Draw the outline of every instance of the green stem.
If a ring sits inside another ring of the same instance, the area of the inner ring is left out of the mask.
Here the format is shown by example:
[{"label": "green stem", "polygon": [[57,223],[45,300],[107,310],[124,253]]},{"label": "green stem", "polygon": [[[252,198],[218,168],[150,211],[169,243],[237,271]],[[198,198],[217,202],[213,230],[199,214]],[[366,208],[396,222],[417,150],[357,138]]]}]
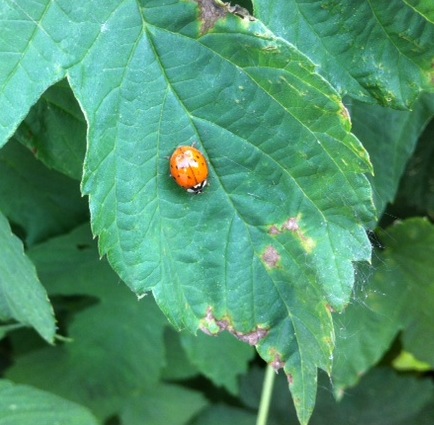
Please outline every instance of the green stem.
[{"label": "green stem", "polygon": [[256,425],[266,425],[269,411],[275,377],[276,373],[274,369],[269,365],[268,365],[266,369],[262,391],[258,415]]}]

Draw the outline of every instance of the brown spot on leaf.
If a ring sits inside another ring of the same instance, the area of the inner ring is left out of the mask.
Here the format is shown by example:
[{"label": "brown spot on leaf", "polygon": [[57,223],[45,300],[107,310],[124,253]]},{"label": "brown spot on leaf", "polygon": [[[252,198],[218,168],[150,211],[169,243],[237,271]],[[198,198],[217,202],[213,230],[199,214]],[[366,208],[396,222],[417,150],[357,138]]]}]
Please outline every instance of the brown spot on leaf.
[{"label": "brown spot on leaf", "polygon": [[279,234],[282,232],[274,225],[272,225],[269,230],[269,234],[274,236]]},{"label": "brown spot on leaf", "polygon": [[281,369],[283,368],[285,364],[281,358],[281,355],[277,353],[276,353],[274,357],[274,359],[270,364],[270,366],[274,369],[276,373]]},{"label": "brown spot on leaf", "polygon": [[217,4],[214,0],[196,0],[199,6],[200,11],[201,29],[201,34],[203,35],[213,28],[218,20],[225,17],[228,12],[225,7],[221,4]]},{"label": "brown spot on leaf", "polygon": [[227,331],[241,341],[249,344],[250,345],[255,346],[268,334],[268,330],[264,328],[258,326],[253,332],[243,333],[236,330],[228,319],[217,319],[214,315],[211,307],[209,307],[206,315],[204,319],[202,319],[202,324],[200,328],[205,334],[210,335],[217,335],[223,331]]},{"label": "brown spot on leaf", "polygon": [[268,333],[269,332],[265,329],[261,328],[258,327],[255,331],[248,333],[244,334],[240,332],[235,331],[231,332],[231,330],[229,330],[235,337],[241,341],[246,343],[252,346],[256,346]]},{"label": "brown spot on leaf", "polygon": [[263,261],[265,262],[268,267],[272,268],[276,268],[278,263],[279,262],[281,257],[277,250],[273,247],[272,246],[268,246],[262,256]]},{"label": "brown spot on leaf", "polygon": [[214,336],[217,334],[214,334],[207,328],[203,326],[200,326],[200,330],[204,333],[209,336]]},{"label": "brown spot on leaf", "polygon": [[238,5],[233,6],[228,2],[224,2],[220,0],[196,0],[199,6],[200,11],[201,29],[201,34],[203,35],[210,31],[215,25],[218,20],[224,18],[229,13],[239,17],[244,20],[251,21],[257,20],[250,14],[248,10]]},{"label": "brown spot on leaf", "polygon": [[293,218],[289,218],[284,224],[283,223],[282,230],[286,230],[290,231],[295,232],[299,231],[300,228],[298,223],[298,219],[294,217],[291,217]]},{"label": "brown spot on leaf", "polygon": [[292,374],[287,374],[288,385],[289,383],[290,387],[293,383],[294,381]]},{"label": "brown spot on leaf", "polygon": [[296,217],[290,217],[279,227],[275,225],[272,225],[269,230],[269,234],[273,235],[278,235],[285,232],[292,232],[299,240],[303,248],[307,253],[311,253],[316,246],[316,242],[311,238],[306,236],[301,228],[300,224],[301,218],[301,214]]},{"label": "brown spot on leaf", "polygon": [[336,310],[329,304],[327,304],[326,307],[330,313],[334,313]]},{"label": "brown spot on leaf", "polygon": [[340,110],[341,115],[344,119],[346,121],[350,121],[350,115],[348,109],[344,106],[342,104],[341,112]]}]

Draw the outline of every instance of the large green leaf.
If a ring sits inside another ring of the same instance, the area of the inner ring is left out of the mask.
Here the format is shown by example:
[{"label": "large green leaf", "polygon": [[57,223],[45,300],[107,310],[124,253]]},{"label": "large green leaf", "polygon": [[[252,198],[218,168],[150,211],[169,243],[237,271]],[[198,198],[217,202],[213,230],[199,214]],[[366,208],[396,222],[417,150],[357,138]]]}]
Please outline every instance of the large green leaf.
[{"label": "large green leaf", "polygon": [[97,421],[85,407],[76,404],[49,393],[23,385],[17,385],[5,380],[0,380],[0,425],[24,425],[47,424],[78,425],[97,425]]},{"label": "large green leaf", "polygon": [[344,313],[335,317],[336,339],[335,362],[333,372],[333,378],[336,392],[341,396],[341,390],[347,386],[352,385],[383,355],[398,332],[403,330],[406,351],[413,352],[420,359],[434,364],[433,328],[434,318],[434,243],[434,226],[424,219],[410,219],[389,228],[379,236],[385,249],[377,253],[371,270],[361,269],[359,273],[359,285],[354,301]]},{"label": "large green leaf", "polygon": [[[152,289],[158,304],[176,327],[216,333],[226,329],[242,340],[256,346],[264,359],[286,372],[302,424],[306,422],[314,405],[317,366],[329,371],[334,337],[329,305],[340,311],[348,302],[354,279],[353,261],[369,259],[371,248],[363,227],[374,220],[370,186],[363,173],[372,171],[365,150],[351,133],[348,115],[337,92],[318,74],[314,65],[297,48],[271,33],[261,22],[228,14],[226,8],[207,1],[200,2],[168,1],[88,1],[78,9],[65,0],[54,3],[41,0],[38,4],[9,2],[1,6],[5,37],[0,52],[11,54],[10,43],[17,52],[0,69],[0,83],[3,88],[0,107],[8,112],[0,121],[0,140],[4,143],[42,92],[55,81],[67,77],[88,122],[88,146],[84,170],[83,191],[89,195],[93,232],[99,236],[100,249],[123,279],[139,296]],[[176,146],[196,142],[210,161],[210,186],[202,196],[191,197],[168,178],[168,158]],[[19,42],[13,42],[19,21],[21,29]],[[17,90],[16,102],[9,101]]]},{"label": "large green leaf", "polygon": [[[176,326],[194,330],[199,326],[213,333],[226,329],[257,346],[263,357],[277,367],[285,366],[302,422],[306,421],[314,402],[316,365],[328,369],[333,341],[333,333],[323,293],[337,309],[347,302],[353,279],[351,260],[368,258],[370,248],[361,225],[370,216],[366,209],[370,195],[366,182],[359,172],[368,170],[361,147],[349,133],[344,111],[335,94],[312,70],[311,65],[297,51],[272,36],[257,22],[246,30],[235,20],[196,41],[199,34],[183,8],[169,16],[157,7],[143,10],[147,26],[129,22],[130,42],[123,40],[110,22],[111,30],[99,38],[83,65],[98,82],[78,67],[71,72],[71,83],[86,110],[96,112],[90,114],[89,146],[85,169],[84,191],[90,195],[93,229],[100,237],[100,246],[122,278],[138,293],[152,289],[159,305]],[[175,187],[167,177],[167,158],[178,142],[189,143],[199,141],[211,163],[211,188],[201,197],[192,198]],[[104,73],[103,69],[116,69],[111,57],[100,53],[118,43],[121,54],[114,59],[128,65],[123,74]],[[321,190],[312,175],[318,172],[322,175]],[[115,115],[108,126],[106,107]],[[137,78],[148,85],[146,91],[137,86]],[[303,98],[309,98],[312,104],[298,107]],[[107,89],[114,84],[121,84],[123,91]],[[121,45],[129,44],[132,48],[121,51]],[[103,92],[95,96],[95,86]]]},{"label": "large green leaf", "polygon": [[[272,31],[295,45],[318,65],[318,71],[334,84],[339,92],[364,101],[376,101],[383,105],[400,109],[409,109],[423,89],[433,90],[434,25],[416,11],[400,0],[383,0],[379,1],[359,0],[340,0],[328,2],[318,0],[306,2],[299,0],[253,0],[256,14]],[[431,2],[425,8],[432,15],[434,9]]]},{"label": "large green leaf", "polygon": [[24,253],[22,243],[16,236],[12,234],[9,224],[5,217],[0,212],[0,244],[1,248],[0,263],[0,320],[4,320],[13,319],[25,325],[32,326],[45,339],[50,342],[53,342],[55,333],[55,323],[52,308],[46,293],[37,276],[34,265]]}]

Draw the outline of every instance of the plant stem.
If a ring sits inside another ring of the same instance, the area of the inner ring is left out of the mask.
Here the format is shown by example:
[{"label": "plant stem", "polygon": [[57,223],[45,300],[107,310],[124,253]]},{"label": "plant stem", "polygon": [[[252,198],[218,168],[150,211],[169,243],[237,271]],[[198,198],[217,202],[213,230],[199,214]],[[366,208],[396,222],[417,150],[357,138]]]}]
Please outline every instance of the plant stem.
[{"label": "plant stem", "polygon": [[266,425],[268,416],[271,399],[276,371],[269,365],[267,365],[266,371],[264,379],[261,397],[258,415],[256,425]]}]

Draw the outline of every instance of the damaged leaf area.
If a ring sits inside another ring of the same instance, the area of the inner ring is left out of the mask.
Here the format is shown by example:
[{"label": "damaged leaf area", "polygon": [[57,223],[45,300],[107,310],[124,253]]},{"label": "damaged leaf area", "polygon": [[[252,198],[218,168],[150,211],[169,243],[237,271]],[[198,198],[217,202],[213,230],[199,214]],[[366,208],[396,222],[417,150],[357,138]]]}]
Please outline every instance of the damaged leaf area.
[{"label": "damaged leaf area", "polygon": [[227,9],[225,8],[223,3],[218,4],[215,0],[196,0],[198,4],[200,13],[201,31],[202,35],[206,33],[215,26],[216,22],[220,19],[224,18],[228,13]]},{"label": "damaged leaf area", "polygon": [[198,3],[200,14],[201,30],[201,34],[205,34],[212,29],[216,25],[217,21],[226,17],[228,13],[232,14],[242,19],[249,21],[254,21],[255,19],[248,11],[248,10],[238,5],[232,5],[228,2],[224,2],[220,0],[194,0]]},{"label": "damaged leaf area", "polygon": [[276,268],[281,257],[280,256],[277,250],[271,246],[268,246],[262,256],[262,259],[266,266],[270,268]]},{"label": "damaged leaf area", "polygon": [[266,337],[268,332],[267,329],[259,327],[253,331],[245,333],[240,332],[236,330],[231,322],[227,319],[217,319],[214,317],[212,308],[208,308],[208,310],[205,319],[203,319],[200,328],[203,332],[209,335],[215,335],[221,333],[219,332],[227,331],[239,340],[248,344],[252,346],[257,346],[262,339]]},{"label": "damaged leaf area", "polygon": [[286,221],[279,227],[272,225],[269,230],[269,234],[277,236],[278,235],[287,232],[291,232],[296,238],[300,244],[307,254],[311,254],[314,249],[316,245],[316,242],[305,234],[300,227],[300,223],[301,217],[291,217]]}]

